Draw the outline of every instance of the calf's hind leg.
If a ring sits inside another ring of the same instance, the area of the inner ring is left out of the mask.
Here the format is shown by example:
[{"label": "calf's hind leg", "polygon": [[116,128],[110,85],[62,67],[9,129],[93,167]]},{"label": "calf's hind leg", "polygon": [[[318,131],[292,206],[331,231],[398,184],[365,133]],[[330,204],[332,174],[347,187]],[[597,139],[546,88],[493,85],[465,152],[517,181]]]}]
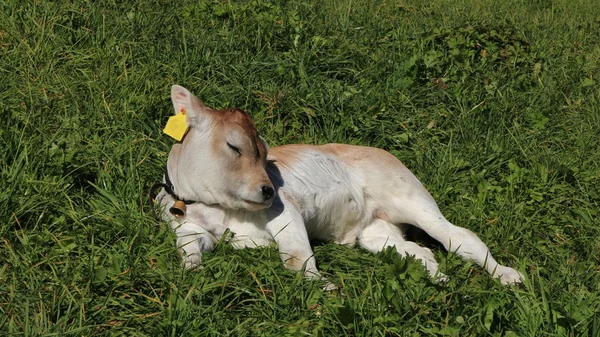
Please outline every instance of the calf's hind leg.
[{"label": "calf's hind leg", "polygon": [[374,253],[378,252],[387,247],[394,247],[399,254],[403,256],[412,255],[423,264],[432,278],[443,281],[446,276],[438,272],[438,265],[432,252],[428,248],[422,247],[413,242],[405,240],[401,231],[397,226],[381,219],[375,219],[370,225],[363,229],[358,238],[359,244],[364,248]]},{"label": "calf's hind leg", "polygon": [[457,254],[463,258],[468,260],[472,260],[480,266],[484,267],[489,274],[500,279],[503,284],[510,284],[521,283],[524,276],[513,268],[500,265],[493,257],[488,248],[476,234],[467,229],[452,224],[443,216],[434,200],[427,193],[428,198],[424,200],[423,199],[415,198],[409,202],[402,203],[406,211],[406,214],[411,214],[409,223],[422,229],[444,246],[446,250]]}]

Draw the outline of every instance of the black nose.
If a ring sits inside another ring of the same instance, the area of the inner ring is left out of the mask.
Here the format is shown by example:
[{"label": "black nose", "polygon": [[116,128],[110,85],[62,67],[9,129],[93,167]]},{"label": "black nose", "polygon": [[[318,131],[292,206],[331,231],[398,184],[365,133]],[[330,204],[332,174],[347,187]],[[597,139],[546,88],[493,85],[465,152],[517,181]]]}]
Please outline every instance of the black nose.
[{"label": "black nose", "polygon": [[263,185],[261,189],[263,195],[263,199],[268,200],[272,198],[274,194],[274,190],[273,187],[265,185]]}]

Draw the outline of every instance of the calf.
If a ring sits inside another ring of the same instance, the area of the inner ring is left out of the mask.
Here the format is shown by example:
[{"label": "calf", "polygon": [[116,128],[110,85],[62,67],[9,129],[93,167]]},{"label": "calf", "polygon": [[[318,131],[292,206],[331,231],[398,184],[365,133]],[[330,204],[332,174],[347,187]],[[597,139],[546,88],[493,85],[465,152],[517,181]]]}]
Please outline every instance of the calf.
[{"label": "calf", "polygon": [[230,242],[237,248],[264,246],[276,241],[284,265],[291,270],[302,270],[307,277],[320,277],[309,239],[329,240],[341,244],[352,245],[357,242],[372,253],[392,246],[402,256],[412,255],[423,264],[433,278],[443,278],[431,250],[404,239],[405,225],[417,226],[438,241],[448,250],[483,267],[504,284],[520,283],[523,276],[514,269],[498,264],[485,244],[472,231],[453,225],[443,216],[433,198],[415,176],[392,154],[377,148],[337,144],[319,145],[288,145],[269,149],[265,141],[260,137],[250,116],[240,109],[215,110],[207,107],[184,87],[174,85],[171,96],[175,112],[185,123],[184,137],[173,146],[168,158],[163,189],[155,200],[164,207],[163,218],[170,223],[177,236],[177,245],[186,268],[200,265],[202,252],[211,250],[228,229],[236,234]]}]

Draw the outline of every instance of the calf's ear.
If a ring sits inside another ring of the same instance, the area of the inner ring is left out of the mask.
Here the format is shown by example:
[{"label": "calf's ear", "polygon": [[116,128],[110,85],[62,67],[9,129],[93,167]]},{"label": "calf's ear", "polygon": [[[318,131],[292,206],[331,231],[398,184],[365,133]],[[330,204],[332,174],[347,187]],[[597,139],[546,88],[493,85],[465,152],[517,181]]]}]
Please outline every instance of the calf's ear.
[{"label": "calf's ear", "polygon": [[266,140],[261,136],[259,136],[260,141],[263,143],[265,148],[267,152],[271,149],[270,148]]},{"label": "calf's ear", "polygon": [[171,89],[171,99],[173,104],[175,116],[176,115],[181,112],[185,113],[186,117],[186,121],[189,127],[197,126],[206,116],[211,109],[207,107],[194,95],[190,91],[183,87],[178,85],[173,85]]}]

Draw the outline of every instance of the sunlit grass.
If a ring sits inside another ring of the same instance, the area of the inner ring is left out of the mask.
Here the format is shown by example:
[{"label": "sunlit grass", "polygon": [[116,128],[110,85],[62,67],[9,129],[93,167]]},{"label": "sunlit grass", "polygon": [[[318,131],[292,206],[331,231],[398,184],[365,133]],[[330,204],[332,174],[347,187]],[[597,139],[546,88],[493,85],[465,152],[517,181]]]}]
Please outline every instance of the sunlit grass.
[{"label": "sunlit grass", "polygon": [[[22,2],[10,0],[0,5],[0,189],[0,334],[17,335],[203,336],[207,335],[432,336],[596,336],[600,334],[599,214],[600,205],[600,111],[598,81],[600,73],[599,12],[594,1],[324,1],[273,3],[264,1],[238,2]],[[170,229],[153,218],[147,199],[148,186],[160,179],[172,141],[160,132],[172,110],[168,90],[174,82],[186,86],[212,107],[236,106],[248,110],[270,144],[338,142],[382,147],[398,156],[427,186],[450,221],[477,232],[500,262],[521,269],[528,277],[523,287],[503,287],[479,268],[433,246],[443,271],[451,277],[447,284],[433,284],[417,262],[400,259],[392,250],[373,256],[362,250],[325,243],[314,246],[320,270],[343,290],[324,294],[321,282],[311,282],[282,268],[276,248],[236,251],[224,243],[205,256],[203,270],[188,272],[181,268]]]}]

